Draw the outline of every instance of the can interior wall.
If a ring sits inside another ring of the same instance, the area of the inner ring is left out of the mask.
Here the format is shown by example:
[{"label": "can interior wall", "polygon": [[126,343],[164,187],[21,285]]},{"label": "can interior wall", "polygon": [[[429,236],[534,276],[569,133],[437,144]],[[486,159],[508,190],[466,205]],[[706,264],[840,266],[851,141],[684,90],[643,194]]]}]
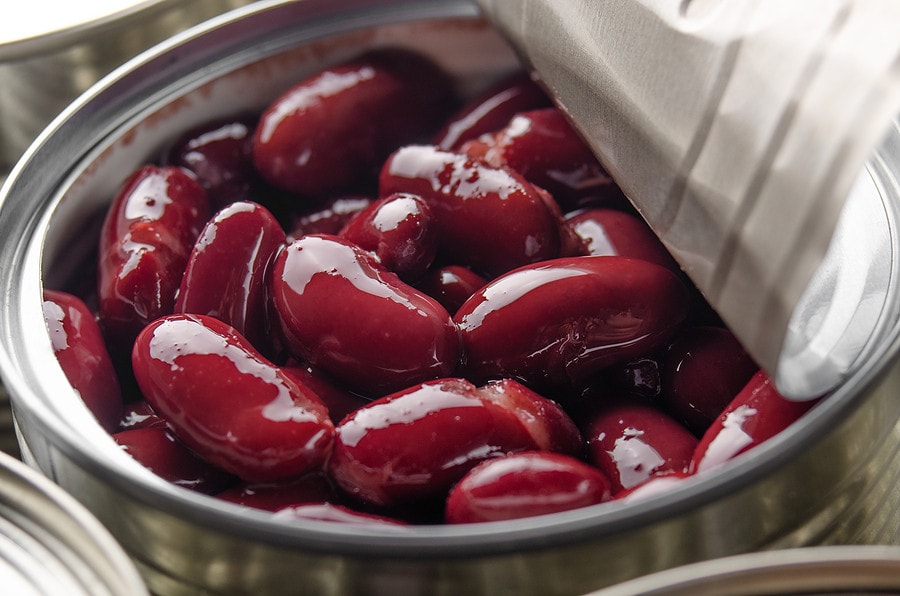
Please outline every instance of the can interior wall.
[{"label": "can interior wall", "polygon": [[[900,494],[896,491],[900,453],[900,370],[895,364],[898,347],[898,320],[865,367],[795,427],[720,473],[687,481],[683,489],[636,506],[588,508],[542,518],[475,528],[417,527],[411,535],[395,535],[313,523],[296,529],[275,524],[264,513],[248,511],[173,487],[136,465],[94,424],[54,362],[39,310],[41,284],[64,285],[94,247],[89,231],[126,173],[155,155],[164,142],[190,126],[214,117],[260,107],[288,84],[326,63],[339,61],[373,45],[404,45],[436,57],[469,93],[517,65],[515,55],[466,2],[375,2],[337,5],[309,0],[302,2],[265,2],[224,25],[156,50],[122,76],[83,97],[42,138],[10,178],[7,202],[0,211],[0,228],[7,232],[1,254],[10,274],[0,287],[15,299],[0,308],[0,327],[6,327],[0,366],[11,393],[25,458],[87,504],[136,559],[153,592],[187,595],[201,590],[291,594],[303,582],[315,593],[493,593],[576,594],[671,566],[753,550],[833,543],[900,542]],[[887,148],[881,164],[876,158],[870,173],[885,201],[886,225],[896,228],[900,155]],[[27,209],[12,199],[28,195],[38,198]]]}]

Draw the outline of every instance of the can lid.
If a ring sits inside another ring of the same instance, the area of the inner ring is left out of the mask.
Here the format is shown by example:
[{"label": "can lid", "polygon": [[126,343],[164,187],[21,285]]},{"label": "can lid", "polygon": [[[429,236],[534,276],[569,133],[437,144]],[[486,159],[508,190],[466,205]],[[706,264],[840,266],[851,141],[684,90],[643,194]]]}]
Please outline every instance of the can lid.
[{"label": "can lid", "polygon": [[661,571],[590,593],[589,596],[631,596],[637,594],[648,596],[710,596],[722,594],[745,595],[767,594],[774,595],[806,594],[859,595],[865,593],[900,593],[900,549],[896,546],[868,545],[810,547],[756,552],[709,560]]},{"label": "can lid", "polygon": [[176,0],[93,0],[89,2],[72,2],[68,0],[31,0],[18,4],[15,10],[8,12],[0,22],[0,61],[17,59],[50,51],[64,45],[73,43],[94,29],[115,23]]},{"label": "can lid", "polygon": [[0,453],[0,585],[4,585],[4,593],[27,595],[48,595],[53,594],[110,596],[147,594],[147,590],[131,561],[102,525],[81,505],[51,481],[8,454]]}]

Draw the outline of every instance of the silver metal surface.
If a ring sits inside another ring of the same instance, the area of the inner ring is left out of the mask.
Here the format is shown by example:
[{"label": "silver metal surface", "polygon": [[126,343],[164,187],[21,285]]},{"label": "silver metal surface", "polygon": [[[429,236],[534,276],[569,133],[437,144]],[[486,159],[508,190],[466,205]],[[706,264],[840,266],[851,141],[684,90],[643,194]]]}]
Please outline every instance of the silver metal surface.
[{"label": "silver metal surface", "polygon": [[887,594],[900,594],[900,548],[893,546],[836,546],[785,550],[746,554],[694,564],[650,575],[591,593],[590,596],[716,596],[726,594],[732,596],[818,594],[840,595]]},{"label": "silver metal surface", "polygon": [[64,594],[74,596],[140,596],[147,593],[141,577],[125,553],[103,526],[77,501],[36,471],[8,455],[0,454],[0,583],[4,594],[47,596]]},{"label": "silver metal surface", "polygon": [[54,9],[51,3],[37,1],[32,8],[21,7],[4,18],[4,25],[11,30],[0,36],[0,170],[12,165],[37,135],[66,105],[100,78],[133,56],[174,34],[213,16],[247,3],[252,0],[128,0],[120,2],[106,2],[107,10],[98,12],[82,5],[63,3],[56,11],[64,13],[64,17],[55,18],[47,12]]},{"label": "silver metal surface", "polygon": [[[313,522],[285,526],[264,513],[225,503],[170,485],[136,464],[95,424],[56,365],[41,313],[41,283],[60,284],[96,240],[84,232],[128,171],[156,155],[161,145],[185,128],[217,116],[261,106],[303,74],[374,45],[405,45],[433,55],[470,90],[515,66],[515,55],[478,15],[473,3],[460,0],[263,1],[215,20],[144,55],[81,97],[44,132],[9,176],[0,205],[0,290],[7,299],[0,302],[0,373],[11,395],[24,457],[88,506],[134,558],[153,592],[190,595],[199,591],[264,594],[296,593],[299,585],[311,593],[496,594],[580,594],[662,569],[750,551],[836,543],[900,543],[900,399],[900,321],[894,319],[865,364],[834,393],[789,430],[718,472],[690,478],[679,490],[634,505],[603,505],[526,520],[454,527],[425,526],[398,533]],[[869,178],[884,202],[884,220],[875,224],[896,233],[900,160],[895,154],[874,157]]]}]

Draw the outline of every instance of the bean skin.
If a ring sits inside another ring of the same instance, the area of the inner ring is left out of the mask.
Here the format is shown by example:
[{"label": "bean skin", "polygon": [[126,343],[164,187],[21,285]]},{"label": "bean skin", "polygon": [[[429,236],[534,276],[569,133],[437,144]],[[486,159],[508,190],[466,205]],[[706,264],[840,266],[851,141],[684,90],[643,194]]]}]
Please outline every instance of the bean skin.
[{"label": "bean skin", "polygon": [[428,205],[421,197],[407,193],[394,193],[375,202],[349,221],[339,236],[374,254],[382,265],[407,281],[414,281],[422,277],[431,265],[436,255],[438,238],[434,218]]},{"label": "bean skin", "polygon": [[184,443],[211,463],[247,481],[265,482],[289,478],[320,468],[326,461],[332,444],[334,429],[325,407],[316,395],[263,357],[230,326],[208,316],[175,314],[156,320],[143,330],[136,341],[132,358],[136,378],[148,402],[168,423]]},{"label": "bean skin", "polygon": [[659,264],[677,273],[682,271],[674,259],[648,225],[638,217],[617,209],[603,208],[591,208],[579,211],[566,218],[566,223],[580,240],[583,248],[583,254],[621,256],[642,259]]},{"label": "bean skin", "polygon": [[588,446],[589,460],[607,475],[614,493],[634,487],[653,477],[674,472],[681,473],[688,471],[692,456],[699,441],[685,427],[659,409],[636,400],[611,400],[606,404],[601,405],[587,417],[583,432]]},{"label": "bean skin", "polygon": [[561,512],[609,501],[612,497],[609,480],[600,470],[573,457],[553,452],[536,451],[516,453],[483,462],[467,473],[450,491],[446,504],[445,521],[452,524],[485,522],[524,518],[538,515]]},{"label": "bean skin", "polygon": [[157,475],[178,486],[206,494],[218,493],[225,487],[235,483],[236,479],[229,474],[211,465],[186,448],[167,428],[150,427],[116,432],[112,438],[132,457]]},{"label": "bean skin", "polygon": [[690,305],[688,292],[678,277],[669,270],[649,262],[621,257],[588,256],[552,260],[518,269],[491,282],[470,298],[454,316],[462,334],[464,349],[464,371],[478,381],[505,376],[516,378],[539,389],[578,386],[606,367],[646,354],[666,344],[684,321]]},{"label": "bean skin", "polygon": [[469,101],[452,116],[448,120],[433,140],[433,144],[445,150],[459,150],[466,141],[475,139],[484,134],[491,133],[504,127],[517,114],[524,111],[551,106],[551,101],[541,87],[527,73],[517,72],[502,79]]},{"label": "bean skin", "polygon": [[[553,446],[569,449],[578,448],[578,434],[573,422],[563,423],[561,410],[550,401],[536,395],[503,397],[506,391],[528,391],[524,387],[506,386],[478,388],[464,379],[450,378],[428,382],[377,400],[351,414],[338,426],[335,447],[328,468],[337,485],[354,498],[377,506],[392,506],[436,497],[444,498],[450,487],[470,469],[481,461],[516,451],[544,449]],[[559,416],[542,419],[534,416],[539,399],[545,402],[543,409],[559,411]],[[523,407],[515,406],[522,400],[532,403]]]},{"label": "bean skin", "polygon": [[252,162],[251,141],[256,125],[256,118],[246,116],[209,122],[187,132],[173,144],[166,156],[165,163],[180,166],[192,172],[204,188],[214,209],[220,209],[237,201],[251,200],[259,181]]},{"label": "bean skin", "polygon": [[101,331],[93,314],[81,299],[69,293],[44,289],[43,311],[55,355],[67,378],[101,426],[110,433],[117,430],[123,406],[121,387]]},{"label": "bean skin", "polygon": [[494,167],[507,167],[518,172],[526,179],[549,192],[565,210],[572,208],[588,197],[595,201],[601,196],[611,200],[620,194],[619,188],[560,110],[551,107],[517,113],[503,128],[491,134],[487,134],[466,143],[459,149],[464,153],[483,160]]},{"label": "bean skin", "polygon": [[733,399],[707,430],[697,446],[690,465],[690,470],[699,473],[714,469],[780,433],[811,409],[818,400],[800,401],[787,400],[779,393],[771,380],[763,370],[753,375],[746,385]]},{"label": "bean skin", "polygon": [[447,76],[427,59],[406,50],[375,51],[343,64],[329,68],[299,83],[284,93],[263,113],[253,139],[253,159],[256,169],[270,184],[305,197],[322,197],[349,189],[368,174],[375,173],[385,157],[396,147],[425,137],[436,128],[449,110],[448,99],[454,98]]},{"label": "bean skin", "polygon": [[562,245],[562,216],[557,205],[546,192],[530,183],[514,171],[493,167],[461,154],[439,150],[435,146],[415,145],[401,148],[386,161],[380,177],[379,192],[382,197],[397,192],[409,192],[421,196],[433,211],[438,231],[438,252],[440,261],[467,266],[490,279],[516,267],[559,256]]},{"label": "bean skin", "polygon": [[683,330],[664,353],[661,365],[661,398],[663,406],[700,437],[758,370],[758,366],[728,329],[720,327],[698,326]]},{"label": "bean skin", "polygon": [[267,275],[276,252],[285,244],[286,236],[280,225],[269,211],[257,203],[240,201],[232,204],[218,212],[204,227],[190,255],[180,286],[173,312],[211,315],[232,326],[262,352],[271,355],[274,351],[268,299],[269,286]]},{"label": "bean skin", "polygon": [[323,235],[310,235],[293,242],[275,258],[272,280],[272,294],[288,349],[299,359],[325,371],[350,389],[368,396],[377,397],[426,380],[446,376],[456,369],[460,353],[459,334],[448,312],[436,301],[400,280],[396,275],[380,266],[369,253],[338,237]]},{"label": "bean skin", "polygon": [[99,319],[108,343],[129,354],[135,337],[150,321],[173,312],[176,295],[190,254],[199,233],[209,216],[209,205],[205,191],[187,171],[177,167],[144,166],[133,173],[121,188],[107,214],[100,236],[98,279]]}]

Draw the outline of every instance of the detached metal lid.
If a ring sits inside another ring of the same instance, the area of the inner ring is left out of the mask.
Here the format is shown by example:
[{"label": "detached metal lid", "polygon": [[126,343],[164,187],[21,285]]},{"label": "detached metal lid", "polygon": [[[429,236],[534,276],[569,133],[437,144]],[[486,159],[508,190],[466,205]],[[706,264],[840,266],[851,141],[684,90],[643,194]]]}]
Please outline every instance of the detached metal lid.
[{"label": "detached metal lid", "polygon": [[4,453],[0,453],[0,584],[6,594],[28,595],[107,596],[139,596],[149,594],[131,561],[102,525],[81,505],[54,483],[19,461]]},{"label": "detached metal lid", "polygon": [[697,596],[729,594],[734,596],[768,594],[773,595],[814,594],[848,595],[900,593],[900,549],[896,546],[830,546],[767,551],[716,559],[662,571],[591,593],[589,596]]},{"label": "detached metal lid", "polygon": [[0,21],[0,61],[19,58],[52,50],[71,43],[84,36],[93,29],[101,28],[144,13],[181,0],[93,0],[89,2],[72,2],[68,0],[31,0],[20,4]]}]

